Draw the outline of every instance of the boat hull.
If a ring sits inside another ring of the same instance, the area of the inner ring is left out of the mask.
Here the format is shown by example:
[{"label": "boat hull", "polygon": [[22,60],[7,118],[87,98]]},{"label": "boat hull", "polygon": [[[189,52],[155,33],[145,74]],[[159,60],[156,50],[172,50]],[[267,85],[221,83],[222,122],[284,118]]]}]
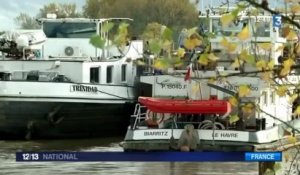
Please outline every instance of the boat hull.
[{"label": "boat hull", "polygon": [[67,138],[90,137],[98,137],[103,136],[107,137],[114,136],[120,136],[125,135],[130,115],[134,108],[134,104],[128,103],[85,103],[63,102],[49,102],[17,101],[0,101],[0,139],[26,139]]}]

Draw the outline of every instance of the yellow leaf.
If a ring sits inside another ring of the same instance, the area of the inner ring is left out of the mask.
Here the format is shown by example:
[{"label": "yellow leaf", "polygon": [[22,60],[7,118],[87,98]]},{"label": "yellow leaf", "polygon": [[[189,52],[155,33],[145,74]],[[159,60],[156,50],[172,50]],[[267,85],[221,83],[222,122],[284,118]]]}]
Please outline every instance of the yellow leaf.
[{"label": "yellow leaf", "polygon": [[220,59],[217,57],[212,53],[211,52],[208,56],[208,59],[212,61],[216,61]]},{"label": "yellow leaf", "polygon": [[208,54],[201,54],[201,55],[198,62],[202,65],[207,65],[208,63]]},{"label": "yellow leaf", "polygon": [[242,30],[237,36],[240,40],[244,41],[250,38],[250,34],[248,25],[246,26],[242,29]]},{"label": "yellow leaf", "polygon": [[281,77],[284,77],[288,75],[290,71],[290,68],[289,67],[281,69],[280,74]]},{"label": "yellow leaf", "polygon": [[228,40],[224,37],[223,38],[220,42],[221,46],[224,46],[222,47],[227,48],[229,44]]},{"label": "yellow leaf", "polygon": [[288,90],[288,88],[286,86],[282,85],[280,85],[276,91],[277,95],[281,97],[285,96]]},{"label": "yellow leaf", "polygon": [[294,13],[299,13],[300,11],[300,5],[298,4],[294,4],[296,5],[293,5],[289,8],[291,8],[291,12]]},{"label": "yellow leaf", "polygon": [[290,105],[291,104],[298,98],[298,94],[292,94],[294,95],[290,96],[289,101]]},{"label": "yellow leaf", "polygon": [[194,49],[194,43],[190,40],[192,39],[185,39],[184,43],[184,47],[190,50]]},{"label": "yellow leaf", "polygon": [[246,61],[248,57],[248,51],[245,49],[243,49],[239,55],[239,56],[241,59]]},{"label": "yellow leaf", "polygon": [[300,106],[297,106],[296,110],[294,111],[293,115],[300,115]]},{"label": "yellow leaf", "polygon": [[290,70],[291,66],[293,66],[295,64],[294,60],[290,58],[286,60],[283,62],[284,69],[285,68],[289,68]]},{"label": "yellow leaf", "polygon": [[272,44],[270,43],[260,43],[256,44],[259,45],[257,46],[264,50],[267,51],[271,50],[272,46]]},{"label": "yellow leaf", "polygon": [[158,58],[160,59],[156,59],[154,62],[154,68],[158,69],[163,70],[167,69],[169,66],[169,64],[166,59]]},{"label": "yellow leaf", "polygon": [[261,76],[262,80],[266,81],[266,82],[270,83],[272,79],[272,72],[263,72]]},{"label": "yellow leaf", "polygon": [[267,64],[265,60],[261,60],[256,63],[256,68],[259,70],[265,70],[265,69],[267,66]]},{"label": "yellow leaf", "polygon": [[234,18],[235,17],[231,14],[230,13],[222,15],[220,20],[222,24],[223,27],[227,27],[229,24],[233,22]]},{"label": "yellow leaf", "polygon": [[235,68],[239,68],[243,63],[244,61],[237,58],[235,60],[231,65],[231,67]]},{"label": "yellow leaf", "polygon": [[251,91],[251,90],[248,85],[240,85],[239,88],[239,92],[238,90],[239,96],[240,97],[244,97],[250,95]]},{"label": "yellow leaf", "polygon": [[268,62],[268,66],[269,70],[272,70],[273,69],[275,64],[274,60],[270,60],[272,61]]},{"label": "yellow leaf", "polygon": [[290,30],[287,36],[286,37],[287,40],[297,40],[297,35],[295,31],[294,30]]},{"label": "yellow leaf", "polygon": [[238,105],[238,101],[237,98],[234,97],[230,97],[228,101],[229,101],[230,104],[234,107],[236,107]]},{"label": "yellow leaf", "polygon": [[185,53],[185,49],[181,48],[180,47],[177,51],[177,55],[180,57],[184,57]]},{"label": "yellow leaf", "polygon": [[230,43],[227,49],[229,53],[230,52],[234,52],[236,50],[237,46],[237,44],[235,43]]},{"label": "yellow leaf", "polygon": [[295,136],[289,135],[291,136],[287,136],[287,139],[288,143],[293,144],[297,143],[297,138]]},{"label": "yellow leaf", "polygon": [[230,115],[229,122],[231,124],[236,122],[240,119],[238,115],[234,114],[236,115]]},{"label": "yellow leaf", "polygon": [[255,106],[253,105],[255,104],[249,103],[248,103],[242,107],[242,111],[245,113],[249,113],[248,114],[253,112]]},{"label": "yellow leaf", "polygon": [[203,43],[202,42],[200,39],[194,38],[190,40],[192,41],[191,42],[193,43],[194,47],[199,46]]}]

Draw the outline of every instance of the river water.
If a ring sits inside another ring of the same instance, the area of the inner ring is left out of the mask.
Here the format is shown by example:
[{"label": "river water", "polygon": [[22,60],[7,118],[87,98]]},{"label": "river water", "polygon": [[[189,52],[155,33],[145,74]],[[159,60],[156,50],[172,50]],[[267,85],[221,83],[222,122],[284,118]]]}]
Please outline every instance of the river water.
[{"label": "river water", "polygon": [[197,163],[183,162],[108,162],[15,162],[15,152],[18,151],[122,151],[122,147],[118,146],[122,139],[123,138],[108,138],[104,139],[87,139],[65,140],[50,140],[28,141],[0,141],[0,174],[7,175],[21,174],[36,175],[42,174],[45,175],[56,175],[61,174],[65,175],[70,174],[87,174],[91,175],[95,174],[112,175],[258,175],[258,163],[230,162],[201,162]]}]

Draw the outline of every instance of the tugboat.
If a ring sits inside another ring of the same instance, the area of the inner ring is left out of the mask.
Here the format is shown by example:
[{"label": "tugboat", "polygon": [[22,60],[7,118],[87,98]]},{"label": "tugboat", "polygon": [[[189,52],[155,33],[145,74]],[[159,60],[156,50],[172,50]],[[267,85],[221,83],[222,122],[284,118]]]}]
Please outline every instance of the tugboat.
[{"label": "tugboat", "polygon": [[[68,18],[58,19],[49,14],[49,18],[39,19],[43,29],[34,31],[24,30],[10,31],[1,36],[0,47],[2,54],[0,61],[0,139],[31,139],[62,138],[112,136],[121,135],[126,132],[131,111],[134,107],[137,97],[135,93],[135,88],[137,72],[134,61],[142,57],[143,49],[143,43],[139,40],[128,40],[128,43],[121,48],[110,44],[115,33],[110,33],[119,29],[113,29],[109,31],[104,27],[110,23],[114,23],[116,28],[122,22],[129,22],[133,19],[119,18],[93,19],[79,18]],[[98,36],[99,42],[105,41],[104,47],[98,49],[90,43],[91,37]]]},{"label": "tugboat", "polygon": [[[299,95],[299,90],[290,87],[289,84],[299,84],[300,76],[295,70],[284,78],[273,77],[274,81],[266,81],[265,75],[270,71],[285,64],[284,61],[288,60],[283,49],[287,40],[282,36],[279,28],[274,23],[274,16],[266,14],[261,14],[253,16],[246,12],[240,14],[238,20],[227,27],[222,27],[221,20],[222,14],[216,12],[208,14],[202,14],[201,19],[206,22],[206,32],[215,35],[208,40],[212,52],[218,54],[216,64],[199,64],[199,59],[205,59],[203,51],[196,56],[196,61],[188,64],[189,70],[168,69],[166,74],[155,74],[154,70],[146,72],[144,76],[140,76],[141,88],[140,97],[134,113],[131,117],[131,124],[128,128],[123,144],[124,151],[139,151],[180,150],[187,151],[191,150],[214,151],[220,151],[224,150],[239,151],[281,150],[286,147],[291,138],[297,140],[300,136],[300,121],[296,109],[299,104],[299,97],[292,104],[288,98],[279,92],[281,88],[286,88],[286,92]],[[241,43],[239,34],[246,26],[250,26],[247,32],[251,37]],[[265,63],[261,70],[257,70],[255,62]],[[152,56],[144,62],[153,63]],[[299,140],[289,146],[299,144]],[[233,43],[234,47],[229,47],[229,43]],[[226,49],[231,51],[221,52]],[[242,59],[241,55],[247,57]],[[269,62],[271,66],[267,68]],[[194,50],[193,54],[197,54]]]}]

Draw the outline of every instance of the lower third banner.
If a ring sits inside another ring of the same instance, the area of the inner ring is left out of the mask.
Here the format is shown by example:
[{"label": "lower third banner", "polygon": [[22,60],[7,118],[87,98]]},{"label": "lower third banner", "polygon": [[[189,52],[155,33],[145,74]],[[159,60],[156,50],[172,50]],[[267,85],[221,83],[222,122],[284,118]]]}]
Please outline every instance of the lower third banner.
[{"label": "lower third banner", "polygon": [[130,161],[153,162],[158,162],[156,161],[165,162],[189,162],[212,161],[281,161],[282,157],[281,152],[16,152],[16,161],[66,161]]}]

